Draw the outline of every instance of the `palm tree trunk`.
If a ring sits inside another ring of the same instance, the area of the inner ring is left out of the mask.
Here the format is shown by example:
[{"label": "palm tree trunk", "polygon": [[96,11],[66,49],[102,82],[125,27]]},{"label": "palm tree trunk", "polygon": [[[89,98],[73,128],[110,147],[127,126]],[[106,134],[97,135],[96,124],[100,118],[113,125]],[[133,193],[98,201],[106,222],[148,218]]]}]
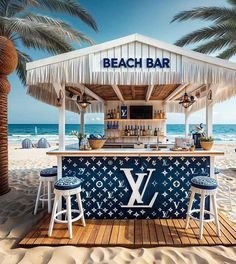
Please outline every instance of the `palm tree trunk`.
[{"label": "palm tree trunk", "polygon": [[10,90],[10,85],[8,81],[6,76],[2,75],[2,77],[0,74],[0,195],[2,195],[6,193],[10,190],[9,188],[8,175],[8,94]]}]

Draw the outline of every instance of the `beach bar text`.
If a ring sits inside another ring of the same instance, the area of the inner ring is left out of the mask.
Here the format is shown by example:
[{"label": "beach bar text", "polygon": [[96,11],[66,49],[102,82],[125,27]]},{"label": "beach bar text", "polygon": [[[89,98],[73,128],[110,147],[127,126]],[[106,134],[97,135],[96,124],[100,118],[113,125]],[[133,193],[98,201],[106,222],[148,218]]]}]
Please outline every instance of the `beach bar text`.
[{"label": "beach bar text", "polygon": [[170,59],[168,58],[154,58],[156,59],[150,58],[144,58],[146,59],[140,58],[126,58],[128,59],[120,58],[103,58],[103,67],[106,68],[144,68],[142,67],[151,68],[170,68]]}]

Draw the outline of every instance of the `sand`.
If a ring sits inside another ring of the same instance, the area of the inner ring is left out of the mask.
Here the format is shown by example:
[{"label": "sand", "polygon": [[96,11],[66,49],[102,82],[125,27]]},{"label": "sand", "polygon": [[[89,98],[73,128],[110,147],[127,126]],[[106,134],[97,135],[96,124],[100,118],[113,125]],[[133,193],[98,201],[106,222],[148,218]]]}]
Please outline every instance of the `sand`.
[{"label": "sand", "polygon": [[[26,264],[53,263],[57,264],[88,263],[166,263],[170,264],[175,263],[179,264],[186,263],[196,264],[205,263],[213,264],[216,263],[236,263],[236,247],[225,247],[221,246],[213,247],[190,247],[184,248],[162,247],[147,249],[137,249],[133,250],[129,249],[116,247],[112,248],[87,248],[67,246],[55,247],[36,247],[31,249],[15,248],[16,244],[24,235],[27,231],[31,229],[42,215],[43,211],[39,212],[37,216],[32,215],[37,188],[39,171],[43,168],[57,164],[55,157],[50,157],[46,156],[46,150],[42,149],[23,150],[11,145],[9,147],[9,168],[11,191],[0,198],[0,264],[12,264],[17,263]],[[222,144],[214,146],[217,149],[222,149],[226,152],[226,156],[222,158],[217,158],[216,162],[217,166],[221,168],[224,175],[222,182],[226,182],[232,189],[233,208],[232,213],[228,204],[223,201],[219,201],[219,207],[232,221],[236,222],[236,171],[231,170],[232,167],[236,167],[236,154],[234,151],[236,144]],[[218,195],[224,197],[226,193],[222,192]]]}]

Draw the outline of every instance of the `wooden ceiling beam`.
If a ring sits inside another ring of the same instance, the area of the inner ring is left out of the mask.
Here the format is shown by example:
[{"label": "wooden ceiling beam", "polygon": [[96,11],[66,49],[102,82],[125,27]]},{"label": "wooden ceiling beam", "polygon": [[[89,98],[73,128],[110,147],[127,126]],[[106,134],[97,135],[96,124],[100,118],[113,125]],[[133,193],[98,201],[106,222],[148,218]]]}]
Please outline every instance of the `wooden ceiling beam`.
[{"label": "wooden ceiling beam", "polygon": [[125,101],[121,92],[118,86],[116,85],[112,85],[112,87],[118,98],[121,102],[124,102]]},{"label": "wooden ceiling beam", "polygon": [[102,103],[104,103],[104,99],[102,98],[92,91],[87,87],[83,84],[79,84],[77,85],[78,87],[81,91],[83,94],[83,90],[86,94],[87,95],[93,97],[94,99]]},{"label": "wooden ceiling beam", "polygon": [[154,85],[149,85],[146,93],[146,97],[145,100],[148,101],[149,101],[153,91],[154,87]]},{"label": "wooden ceiling beam", "polygon": [[131,85],[131,87],[132,99],[135,100],[135,90],[134,86]]},{"label": "wooden ceiling beam", "polygon": [[172,100],[172,99],[184,89],[190,84],[180,84],[172,93],[168,95],[164,101],[165,102]]}]

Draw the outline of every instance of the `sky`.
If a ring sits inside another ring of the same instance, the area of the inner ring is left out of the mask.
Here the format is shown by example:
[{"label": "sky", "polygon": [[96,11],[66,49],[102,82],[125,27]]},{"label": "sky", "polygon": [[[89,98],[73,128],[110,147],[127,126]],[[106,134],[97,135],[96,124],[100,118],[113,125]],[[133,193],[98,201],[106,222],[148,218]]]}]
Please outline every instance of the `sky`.
[{"label": "sky", "polygon": [[[63,19],[69,23],[75,28],[93,39],[97,44],[114,39],[135,33],[141,34],[170,43],[174,44],[174,42],[185,34],[204,26],[209,25],[209,22],[195,21],[178,23],[180,22],[170,23],[174,15],[179,12],[201,6],[227,6],[226,0],[144,0],[80,0],[79,2],[94,18],[98,25],[99,31],[95,32],[90,28],[78,19],[60,14],[50,14],[51,16]],[[58,123],[58,112],[57,108],[47,105],[34,99],[26,94],[26,87],[23,86],[14,72],[9,79],[11,83],[12,90],[9,96],[9,124],[54,124]],[[235,97],[223,103],[214,106],[214,123],[221,124],[227,123],[232,124],[236,123],[236,114],[232,115],[235,108],[236,99]],[[32,49],[28,50],[20,46],[21,49],[26,52],[35,60],[48,57],[51,54]],[[190,116],[190,123],[198,123],[205,122],[205,110],[202,110]],[[184,114],[168,114],[168,118],[167,123],[171,124],[180,123],[184,123]],[[102,123],[103,114],[86,114],[86,123]],[[71,124],[79,123],[79,118],[78,114],[70,113],[66,113],[66,123]],[[86,47],[85,43],[80,45],[74,45],[75,49]],[[188,49],[195,47],[189,46]],[[40,14],[46,14],[41,11]]]}]

